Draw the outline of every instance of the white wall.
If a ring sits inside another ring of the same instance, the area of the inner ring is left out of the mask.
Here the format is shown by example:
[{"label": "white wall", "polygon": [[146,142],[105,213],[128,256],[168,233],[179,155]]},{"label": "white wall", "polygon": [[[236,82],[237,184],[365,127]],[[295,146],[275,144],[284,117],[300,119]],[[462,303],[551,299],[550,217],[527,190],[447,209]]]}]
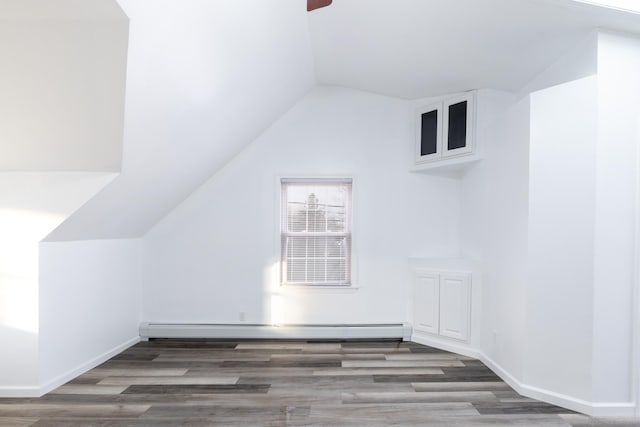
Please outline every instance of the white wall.
[{"label": "white wall", "polygon": [[[545,355],[548,350],[543,341],[547,331],[551,337],[555,332],[546,318],[540,319],[544,312],[546,298],[551,298],[550,304],[561,304],[549,295],[538,295],[527,290],[531,283],[529,275],[529,239],[554,239],[544,229],[531,231],[529,227],[531,208],[536,215],[540,203],[545,207],[546,195],[535,187],[533,196],[535,205],[531,207],[529,182],[530,174],[536,179],[544,179],[544,171],[530,169],[529,161],[530,151],[530,118],[539,113],[530,109],[529,92],[594,74],[597,68],[597,34],[590,35],[529,82],[510,101],[507,95],[490,103],[491,98],[479,96],[478,115],[478,144],[483,159],[464,176],[462,183],[462,201],[461,244],[463,257],[473,260],[482,281],[482,319],[477,328],[481,330],[480,349],[490,362],[513,380],[522,384],[528,379],[538,384],[538,372],[529,371],[529,362]],[[557,97],[552,106],[554,113],[544,115],[557,126],[562,127],[557,111],[563,104]],[[536,153],[553,158],[554,147],[545,139],[546,147],[531,148],[534,158]],[[535,334],[530,337],[542,346],[537,347],[530,344],[529,332]],[[552,163],[554,167],[561,170],[561,164]],[[554,139],[558,146],[566,142]],[[560,343],[560,348],[566,348],[566,343]],[[537,276],[534,283],[541,282]],[[538,329],[528,331],[537,325]]]},{"label": "white wall", "polygon": [[39,295],[38,271],[39,254],[38,243],[76,209],[112,180],[116,174],[86,173],[46,173],[2,172],[0,177],[0,340],[3,344],[0,354],[0,395],[37,394],[38,372]]},{"label": "white wall", "polygon": [[479,143],[484,148],[483,160],[464,176],[462,191],[462,255],[475,260],[482,276],[482,353],[527,394],[596,413],[620,413],[631,406],[633,374],[631,340],[633,281],[636,151],[638,110],[633,99],[638,94],[637,81],[637,42],[624,37],[599,33],[591,36],[526,85],[517,96],[518,101],[496,120],[496,126],[484,135],[479,131]]},{"label": "white wall", "polygon": [[96,365],[139,339],[138,329],[140,318],[140,240],[103,240],[101,241],[50,242],[40,243],[40,322],[39,356],[40,388],[47,390],[56,387]]},{"label": "white wall", "polygon": [[514,103],[513,95],[490,91],[480,91],[478,98],[478,125],[477,142],[482,151],[482,161],[468,171],[462,180],[462,199],[461,243],[463,257],[470,259],[476,267],[476,274],[482,284],[473,283],[473,290],[481,289],[482,317],[478,323],[473,325],[479,338],[477,345],[486,355],[516,378],[521,378],[524,352],[524,300],[527,234],[526,230],[528,202],[528,133],[529,109],[528,98]]},{"label": "white wall", "polygon": [[114,1],[88,0],[80,3],[64,0],[55,0],[55,7],[27,0],[0,2],[0,128],[0,171],[118,171],[121,164],[128,26],[128,20]]},{"label": "white wall", "polygon": [[637,191],[636,175],[638,170],[638,137],[636,123],[640,113],[638,98],[640,91],[640,39],[618,34],[600,33],[598,47],[598,142],[596,166],[597,173],[595,190],[597,203],[595,213],[594,242],[593,373],[593,399],[602,402],[631,403],[633,396],[632,372],[634,364],[639,365],[632,357],[632,334],[633,312],[640,307],[633,307],[633,291],[636,259],[638,255],[635,251],[635,215]]},{"label": "white wall", "polygon": [[[532,95],[529,278],[527,293],[527,327],[528,345],[525,381],[528,385],[595,404],[595,411],[610,412],[632,410],[635,403],[633,378],[637,362],[633,360],[633,339],[634,300],[636,211],[638,161],[636,121],[640,115],[637,99],[640,87],[636,77],[640,72],[640,41],[626,36],[599,32],[597,40],[597,75],[546,89]],[[561,360],[571,360],[572,364],[558,365]]]},{"label": "white wall", "polygon": [[[458,181],[408,173],[408,161],[413,149],[412,109],[403,101],[335,87],[319,87],[313,91],[147,234],[144,239],[143,266],[143,321],[240,323],[240,313],[246,313],[247,323],[373,323],[406,321],[407,311],[408,255],[431,257],[458,255]],[[354,228],[355,282],[360,288],[354,291],[296,290],[280,288],[278,281],[278,223],[279,195],[278,176],[352,176],[354,180]]]},{"label": "white wall", "polygon": [[529,226],[528,267],[526,301],[526,341],[524,382],[529,385],[587,401],[591,400],[592,333],[593,329],[594,229],[596,202],[597,78],[592,76],[539,91],[531,95],[531,123],[529,197]]},{"label": "white wall", "polygon": [[[630,415],[633,410],[635,364],[633,356],[633,337],[634,304],[635,251],[638,161],[637,154],[639,108],[637,104],[640,44],[637,39],[615,34],[599,33],[579,46],[526,86],[538,90],[529,95],[518,94],[520,100],[495,121],[498,125],[492,131],[478,136],[485,150],[482,161],[464,176],[462,191],[462,255],[475,260],[481,271],[483,291],[482,353],[526,394],[596,414]],[[586,72],[597,69],[597,76],[583,77]],[[541,90],[547,83],[556,85]]]}]

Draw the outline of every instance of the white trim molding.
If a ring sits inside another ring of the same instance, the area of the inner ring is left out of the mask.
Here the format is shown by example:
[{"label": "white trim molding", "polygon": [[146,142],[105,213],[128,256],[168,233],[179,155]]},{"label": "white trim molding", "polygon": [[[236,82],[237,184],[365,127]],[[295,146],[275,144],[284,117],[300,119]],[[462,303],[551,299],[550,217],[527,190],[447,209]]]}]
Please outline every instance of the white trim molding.
[{"label": "white trim molding", "polygon": [[136,336],[80,365],[45,383],[37,386],[0,387],[0,398],[38,398],[84,373],[92,369],[101,364],[130,347],[140,342],[140,337]]},{"label": "white trim molding", "polygon": [[636,417],[636,404],[632,402],[592,402],[526,384],[522,382],[484,353],[470,346],[427,334],[414,331],[410,341],[478,359],[482,362],[512,388],[521,395],[596,417]]},{"label": "white trim molding", "polygon": [[16,387],[0,387],[0,398],[36,398],[41,396],[40,387],[34,386],[18,386]]},{"label": "white trim molding", "polygon": [[485,354],[481,352],[480,360],[521,395],[543,401],[552,404],[563,407],[592,416],[601,417],[613,416],[620,417],[634,417],[636,405],[632,402],[592,402],[522,383]]},{"label": "white trim molding", "polygon": [[140,342],[140,337],[134,337],[121,344],[116,346],[79,366],[51,380],[44,384],[40,384],[38,397],[39,397],[49,392],[101,364],[130,347]]},{"label": "white trim molding", "polygon": [[479,351],[468,345],[463,342],[456,342],[450,339],[437,336],[432,336],[426,333],[423,333],[414,329],[411,337],[411,341],[416,343],[441,349],[447,351],[473,358],[481,359],[482,355]]},{"label": "white trim molding", "polygon": [[141,323],[140,328],[140,335],[143,339],[154,338],[206,338],[229,339],[331,339],[402,339],[406,341],[410,340],[411,334],[411,326],[406,323],[391,324],[305,325],[285,324],[277,325],[255,324],[194,324],[156,323]]}]

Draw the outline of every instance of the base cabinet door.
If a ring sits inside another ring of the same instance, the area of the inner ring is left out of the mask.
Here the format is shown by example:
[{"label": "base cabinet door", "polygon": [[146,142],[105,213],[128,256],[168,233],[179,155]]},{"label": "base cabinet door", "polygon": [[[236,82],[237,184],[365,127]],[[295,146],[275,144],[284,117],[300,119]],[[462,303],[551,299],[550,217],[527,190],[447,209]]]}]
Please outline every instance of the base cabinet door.
[{"label": "base cabinet door", "polygon": [[422,271],[416,271],[414,277],[414,290],[413,307],[414,327],[420,331],[437,334],[439,331],[439,274]]},{"label": "base cabinet door", "polygon": [[413,299],[412,303],[413,315],[413,327],[417,331],[468,342],[470,332],[470,274],[466,273],[442,272],[415,269],[413,273]]},{"label": "base cabinet door", "polygon": [[443,336],[466,341],[469,337],[469,317],[470,311],[469,302],[469,278],[467,274],[443,273],[440,276],[440,290],[439,333]]}]

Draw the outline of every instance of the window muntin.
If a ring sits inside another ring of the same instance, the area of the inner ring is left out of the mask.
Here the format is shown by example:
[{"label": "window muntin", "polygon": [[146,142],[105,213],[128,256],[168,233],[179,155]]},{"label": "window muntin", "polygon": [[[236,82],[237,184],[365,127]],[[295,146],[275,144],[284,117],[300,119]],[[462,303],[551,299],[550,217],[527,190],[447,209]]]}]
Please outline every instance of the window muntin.
[{"label": "window muntin", "polygon": [[282,179],[281,184],[282,191],[281,222],[281,283],[286,284],[311,285],[338,285],[347,286],[351,284],[351,191],[352,183],[351,179]]}]

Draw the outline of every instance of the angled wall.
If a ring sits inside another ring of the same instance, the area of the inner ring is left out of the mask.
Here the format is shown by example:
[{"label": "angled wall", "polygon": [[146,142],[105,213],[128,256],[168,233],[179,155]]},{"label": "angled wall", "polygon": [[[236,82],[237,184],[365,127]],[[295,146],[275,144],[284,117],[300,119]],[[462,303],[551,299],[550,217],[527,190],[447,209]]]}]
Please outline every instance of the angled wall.
[{"label": "angled wall", "polygon": [[626,35],[601,32],[594,34],[527,85],[502,117],[503,124],[489,137],[485,159],[464,177],[462,212],[472,212],[476,215],[462,215],[462,252],[478,262],[483,283],[483,339],[481,351],[484,359],[522,394],[595,415],[634,415],[637,386],[637,305],[637,229],[638,124],[640,109],[637,105],[639,40]]},{"label": "angled wall", "polygon": [[[114,1],[90,0],[79,2],[72,0],[41,1],[25,0],[0,3],[0,112],[0,271],[0,340],[4,343],[0,356],[0,396],[36,396],[42,393],[42,343],[54,341],[63,331],[42,329],[44,321],[48,327],[54,316],[64,316],[65,311],[44,312],[41,300],[40,242],[90,199],[113,181],[121,167],[124,112],[124,90],[127,52],[127,18]],[[66,294],[64,286],[55,287],[45,294],[44,303],[53,302],[46,296]],[[82,298],[76,304],[83,305]]]},{"label": "angled wall", "polygon": [[69,172],[36,173],[32,172],[0,172],[0,274],[0,339],[4,343],[0,358],[0,395],[39,395],[39,335],[40,331],[39,278],[39,242],[74,211],[113,179],[115,174]]},{"label": "angled wall", "polygon": [[139,341],[138,327],[140,320],[140,239],[114,240],[101,241],[45,242],[40,244],[39,280],[40,284],[39,301],[39,375],[40,393],[46,393]]},{"label": "angled wall", "polygon": [[[637,290],[636,216],[637,202],[638,148],[639,138],[636,125],[640,112],[636,102],[640,87],[636,79],[640,69],[640,40],[626,35],[601,32],[597,35],[597,76],[580,79],[531,94],[531,160],[529,228],[529,280],[527,291],[527,334],[529,338],[524,381],[535,392],[545,390],[567,399],[569,404],[596,414],[633,415],[635,405],[637,361],[633,353],[638,331],[634,329],[635,312],[640,308],[634,301]],[[558,361],[568,359],[573,362],[565,366]]]},{"label": "angled wall", "polygon": [[640,93],[640,38],[627,35],[602,32],[598,40],[598,140],[596,168],[596,202],[594,237],[594,281],[593,306],[594,320],[593,343],[593,401],[617,404],[623,408],[633,406],[635,382],[633,373],[639,366],[638,355],[633,353],[633,343],[639,339],[640,330],[633,330],[634,311],[638,312],[640,308],[634,301],[634,293],[639,290],[637,263],[639,254],[635,252],[637,221],[638,185],[640,136],[636,125],[640,116],[638,97]]},{"label": "angled wall", "polygon": [[[598,107],[597,98],[597,77],[591,76],[539,91],[531,95],[531,112],[529,200],[527,284],[526,291],[526,338],[523,383],[545,390],[549,390],[585,402],[591,402],[592,384],[591,368],[592,360],[594,257],[594,228],[596,204],[596,172]],[[558,362],[561,360],[572,360],[567,364]]]},{"label": "angled wall", "polygon": [[475,324],[471,327],[480,330],[481,340],[478,345],[489,359],[517,378],[522,375],[525,348],[524,321],[527,250],[527,236],[529,132],[529,104],[527,99],[516,101],[514,94],[489,92],[479,97],[478,114],[488,116],[481,120],[487,125],[477,130],[478,145],[482,150],[482,160],[467,172],[461,183],[461,252],[464,258],[471,259],[478,270],[476,275],[482,282],[480,287],[476,282],[473,289],[482,289],[481,302],[482,310],[480,324]]}]

